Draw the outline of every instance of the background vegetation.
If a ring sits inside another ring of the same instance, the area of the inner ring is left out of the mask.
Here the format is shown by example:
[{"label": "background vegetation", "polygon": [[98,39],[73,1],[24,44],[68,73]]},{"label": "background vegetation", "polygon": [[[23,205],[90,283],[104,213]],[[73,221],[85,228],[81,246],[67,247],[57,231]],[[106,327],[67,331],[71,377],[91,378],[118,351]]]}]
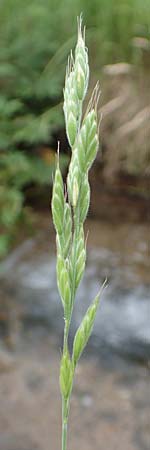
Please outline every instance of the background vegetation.
[{"label": "background vegetation", "polygon": [[[93,70],[99,74],[102,65],[119,61],[133,62],[136,57],[136,51],[132,44],[134,36],[149,38],[150,30],[150,15],[149,0],[54,0],[1,0],[0,7],[0,115],[1,122],[0,131],[0,206],[2,212],[0,218],[0,227],[2,234],[0,241],[0,254],[5,255],[20,224],[28,212],[25,206],[25,195],[26,187],[32,185],[49,185],[54,163],[54,154],[52,149],[54,133],[63,126],[62,102],[62,92],[64,81],[64,73],[68,51],[74,44],[76,32],[76,17],[82,11],[88,31],[87,35],[88,45],[93,59],[92,64]],[[63,161],[65,167],[66,160]]]}]

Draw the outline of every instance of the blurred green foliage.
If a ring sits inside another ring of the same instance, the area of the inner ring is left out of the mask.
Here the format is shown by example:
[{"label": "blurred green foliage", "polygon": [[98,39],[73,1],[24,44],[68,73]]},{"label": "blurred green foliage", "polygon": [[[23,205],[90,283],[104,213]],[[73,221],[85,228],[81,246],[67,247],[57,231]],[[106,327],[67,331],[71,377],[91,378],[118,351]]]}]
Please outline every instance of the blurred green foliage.
[{"label": "blurred green foliage", "polygon": [[61,102],[67,56],[71,45],[73,48],[76,31],[76,16],[82,12],[88,30],[87,35],[88,44],[93,60],[93,67],[99,71],[101,65],[121,60],[132,60],[133,56],[132,38],[137,35],[148,37],[150,30],[150,17],[149,0],[52,0],[1,0],[0,6],[0,139],[1,174],[0,179],[0,200],[1,214],[0,225],[3,235],[0,241],[0,253],[4,254],[7,250],[11,239],[11,235],[16,226],[17,221],[23,211],[24,203],[24,196],[23,189],[28,183],[49,184],[50,174],[54,164],[48,165],[38,156],[33,156],[31,149],[44,143],[49,146],[54,131],[63,125],[63,118]]},{"label": "blurred green foliage", "polygon": [[[52,181],[52,176],[54,172],[55,161],[55,157],[51,156],[51,160],[50,165],[46,164],[44,160],[33,156],[29,156],[24,152],[17,150],[9,152],[5,152],[1,153],[0,166],[0,204],[1,208],[0,221],[0,228],[2,232],[0,239],[0,256],[4,256],[7,252],[17,231],[21,225],[23,220],[30,223],[32,222],[32,215],[29,216],[29,208],[24,206],[24,187],[32,184],[36,184],[40,185],[47,184],[49,185]],[[67,160],[64,156],[60,158],[60,163],[62,170],[66,167]]]},{"label": "blurred green foliage", "polygon": [[21,143],[33,145],[49,141],[53,131],[61,125],[63,120],[62,109],[59,104],[62,97],[62,91],[67,54],[72,44],[73,47],[76,29],[76,17],[82,10],[87,29],[87,37],[92,56],[98,69],[105,63],[132,59],[133,53],[132,38],[137,35],[148,37],[150,33],[150,15],[149,0],[54,0],[19,0],[1,0],[0,5],[0,117],[1,121],[0,136],[0,150],[8,149]]},{"label": "blurred green foliage", "polygon": [[127,61],[131,62],[134,58],[134,53],[135,51],[131,40],[136,36],[148,38],[150,37],[150,7],[149,0],[92,0],[83,0],[81,1],[84,15],[88,30],[93,31],[93,37],[91,34],[91,41],[94,41],[96,50],[95,54],[96,62],[102,65],[103,64],[112,63],[122,61]]}]

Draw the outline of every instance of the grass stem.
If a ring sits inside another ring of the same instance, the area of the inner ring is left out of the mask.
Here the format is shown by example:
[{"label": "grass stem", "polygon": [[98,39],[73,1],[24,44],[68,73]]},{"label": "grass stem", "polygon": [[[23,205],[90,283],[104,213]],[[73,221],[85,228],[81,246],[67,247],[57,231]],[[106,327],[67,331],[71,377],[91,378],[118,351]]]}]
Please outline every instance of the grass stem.
[{"label": "grass stem", "polygon": [[67,403],[65,399],[62,399],[62,450],[67,450],[67,436],[68,420],[68,410]]}]

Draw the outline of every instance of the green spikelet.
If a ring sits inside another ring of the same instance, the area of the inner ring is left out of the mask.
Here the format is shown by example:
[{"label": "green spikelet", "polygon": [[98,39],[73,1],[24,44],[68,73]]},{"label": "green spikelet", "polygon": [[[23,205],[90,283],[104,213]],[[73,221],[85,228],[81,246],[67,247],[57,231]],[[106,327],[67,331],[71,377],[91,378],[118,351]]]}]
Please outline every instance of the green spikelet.
[{"label": "green spikelet", "polygon": [[74,79],[75,80],[74,64],[72,56],[71,57],[68,62],[68,67],[66,72],[66,76],[64,94],[64,108],[63,106],[64,111],[66,126],[66,131],[68,140],[71,147],[75,146],[74,145],[77,133],[78,125],[79,107],[79,103],[76,92]]},{"label": "green spikelet", "polygon": [[71,204],[74,208],[76,207],[79,195],[79,192],[81,180],[81,174],[79,168],[78,157],[78,153],[76,149],[73,152],[73,153],[69,169],[67,180],[67,184],[69,199]]},{"label": "green spikelet", "polygon": [[76,90],[78,98],[82,102],[84,98],[87,90],[89,77],[88,53],[87,49],[85,45],[85,37],[84,35],[85,29],[82,34],[82,21],[81,16],[78,22],[78,39],[76,48],[75,53],[75,76]]},{"label": "green spikelet", "polygon": [[67,125],[67,135],[69,143],[72,148],[75,142],[77,131],[77,121],[74,114],[72,113],[74,112],[70,112],[68,116]]},{"label": "green spikelet", "polygon": [[70,258],[70,274],[71,280],[72,282],[74,277],[75,285],[75,290],[76,290],[82,278],[84,272],[86,259],[86,252],[84,238],[84,234],[83,225],[81,225],[78,232],[77,236],[78,237],[74,236],[74,240],[76,239],[76,246],[74,241],[72,247],[72,252]]},{"label": "green spikelet", "polygon": [[80,64],[81,63],[78,63],[76,69],[76,88],[78,99],[81,100],[84,98],[85,94],[85,90],[86,82],[85,75]]},{"label": "green spikelet", "polygon": [[74,367],[75,367],[86,345],[91,334],[94,323],[95,318],[99,302],[99,293],[94,300],[92,304],[88,309],[79,328],[78,329],[75,336],[73,346],[73,356],[72,356]]},{"label": "green spikelet", "polygon": [[84,120],[84,122],[79,135],[78,144],[78,156],[79,164],[81,172],[87,172],[90,168],[96,156],[98,148],[99,140],[98,142],[97,125],[97,119],[95,111],[93,110],[89,112],[86,116]]},{"label": "green spikelet", "polygon": [[71,208],[69,204],[67,203],[65,203],[64,208],[64,214],[63,229],[63,233],[59,236],[58,234],[56,239],[57,243],[57,251],[62,254],[64,259],[66,259],[69,255],[72,237],[72,217]]},{"label": "green spikelet", "polygon": [[80,191],[79,204],[79,219],[80,223],[84,223],[85,220],[88,212],[90,201],[90,186],[88,180],[88,176],[86,175],[85,174],[81,185]]},{"label": "green spikelet", "polygon": [[71,294],[70,283],[69,274],[66,265],[66,263],[61,255],[59,253],[57,260],[57,281],[58,287],[62,301],[64,309],[64,315],[67,320],[68,318],[70,313],[71,303]]},{"label": "green spikelet", "polygon": [[64,217],[64,257],[65,259],[68,255],[71,243],[72,235],[72,219],[71,208],[69,204],[67,203],[65,204]]},{"label": "green spikelet", "polygon": [[64,192],[62,176],[59,167],[59,162],[58,162],[55,174],[54,184],[53,186],[52,205],[52,211],[53,221],[56,231],[58,234],[62,234],[63,230],[64,207]]},{"label": "green spikelet", "polygon": [[88,170],[91,166],[96,157],[97,152],[99,143],[97,131],[97,119],[96,114],[94,108],[93,110],[89,112],[89,113],[85,119],[85,124],[87,128],[87,148],[85,154],[86,152],[86,160],[87,168]]},{"label": "green spikelet", "polygon": [[70,395],[72,389],[73,375],[73,369],[72,364],[68,351],[66,351],[65,354],[64,353],[61,360],[60,371],[60,388],[62,396],[64,399],[68,399],[68,398]]}]

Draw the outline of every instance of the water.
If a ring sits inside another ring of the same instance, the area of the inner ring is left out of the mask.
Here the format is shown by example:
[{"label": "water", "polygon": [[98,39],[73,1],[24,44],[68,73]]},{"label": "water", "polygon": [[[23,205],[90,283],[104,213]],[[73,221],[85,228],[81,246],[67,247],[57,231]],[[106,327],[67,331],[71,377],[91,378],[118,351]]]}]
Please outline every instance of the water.
[{"label": "water", "polygon": [[[91,229],[88,244],[88,256],[86,273],[79,289],[74,311],[71,333],[74,333],[91,301],[98,291],[100,286],[107,276],[107,287],[103,293],[94,328],[91,344],[97,353],[103,353],[104,349],[116,351],[124,357],[130,357],[140,360],[150,360],[150,286],[148,244],[149,229],[145,226],[118,225],[114,226],[97,222],[88,222],[87,227]],[[34,240],[28,240],[10,255],[4,263],[1,273],[1,282],[3,298],[6,298],[11,311],[18,311],[16,315],[25,327],[42,326],[53,332],[61,335],[63,330],[62,309],[56,286],[54,239],[53,231],[49,237],[46,232]]]}]

